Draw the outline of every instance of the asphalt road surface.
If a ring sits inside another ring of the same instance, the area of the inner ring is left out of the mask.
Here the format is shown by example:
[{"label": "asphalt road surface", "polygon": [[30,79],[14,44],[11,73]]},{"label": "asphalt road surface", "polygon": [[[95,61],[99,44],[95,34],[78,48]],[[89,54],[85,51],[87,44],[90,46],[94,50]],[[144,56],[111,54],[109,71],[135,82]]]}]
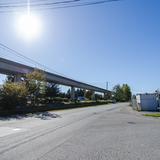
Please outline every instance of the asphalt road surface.
[{"label": "asphalt road surface", "polygon": [[9,119],[0,118],[0,160],[160,160],[160,119],[156,118],[145,117],[140,113],[131,110],[127,103],[122,103],[118,104],[114,104],[68,110],[31,114],[24,116],[19,116],[8,118]]}]

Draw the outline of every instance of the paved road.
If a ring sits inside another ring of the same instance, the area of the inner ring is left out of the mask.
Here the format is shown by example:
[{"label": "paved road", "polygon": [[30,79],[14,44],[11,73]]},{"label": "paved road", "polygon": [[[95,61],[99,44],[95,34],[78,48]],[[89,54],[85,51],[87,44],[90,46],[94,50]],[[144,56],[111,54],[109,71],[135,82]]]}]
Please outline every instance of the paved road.
[{"label": "paved road", "polygon": [[41,114],[29,115],[26,117],[14,117],[7,119],[0,119],[0,160],[160,160],[160,119],[144,117],[139,113],[132,111],[130,107],[125,102],[120,104],[116,104],[85,108],[66,110]]}]

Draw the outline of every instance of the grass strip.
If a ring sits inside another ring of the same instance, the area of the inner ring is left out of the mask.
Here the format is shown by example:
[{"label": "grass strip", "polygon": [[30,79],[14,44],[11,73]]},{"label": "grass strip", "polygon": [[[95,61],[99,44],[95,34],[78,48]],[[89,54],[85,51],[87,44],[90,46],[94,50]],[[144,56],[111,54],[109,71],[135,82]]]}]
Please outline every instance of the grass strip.
[{"label": "grass strip", "polygon": [[150,114],[143,114],[144,116],[151,117],[160,117],[160,113],[154,113]]}]

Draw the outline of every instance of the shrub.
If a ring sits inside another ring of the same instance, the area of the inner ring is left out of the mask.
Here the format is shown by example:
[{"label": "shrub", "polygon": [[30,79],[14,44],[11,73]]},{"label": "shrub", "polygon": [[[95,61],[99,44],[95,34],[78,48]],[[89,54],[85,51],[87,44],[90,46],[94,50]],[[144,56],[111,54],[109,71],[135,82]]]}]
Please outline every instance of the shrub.
[{"label": "shrub", "polygon": [[1,93],[1,98],[0,105],[3,106],[3,109],[14,109],[18,106],[21,106],[26,105],[27,100],[26,96],[27,97],[28,92],[26,87],[25,84],[21,83],[5,83],[3,86]]}]

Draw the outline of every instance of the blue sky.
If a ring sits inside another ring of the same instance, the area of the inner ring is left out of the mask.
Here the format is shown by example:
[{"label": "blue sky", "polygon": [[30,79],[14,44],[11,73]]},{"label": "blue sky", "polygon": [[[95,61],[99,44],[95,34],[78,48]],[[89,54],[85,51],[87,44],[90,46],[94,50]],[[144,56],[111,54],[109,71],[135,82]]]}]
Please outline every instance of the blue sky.
[{"label": "blue sky", "polygon": [[[115,84],[129,83],[134,93],[141,92],[151,92],[160,87],[159,65],[160,53],[160,0],[123,0],[119,2],[108,3],[100,5],[57,10],[39,11],[35,13],[42,19],[43,29],[40,37],[30,43],[18,36],[14,26],[17,13],[10,13],[0,14],[0,42],[7,45],[12,48],[37,61],[48,66],[58,72],[78,80],[102,87],[105,87],[106,80],[108,81],[110,90]],[[16,60],[18,59],[0,48],[0,56],[10,59]]]}]

